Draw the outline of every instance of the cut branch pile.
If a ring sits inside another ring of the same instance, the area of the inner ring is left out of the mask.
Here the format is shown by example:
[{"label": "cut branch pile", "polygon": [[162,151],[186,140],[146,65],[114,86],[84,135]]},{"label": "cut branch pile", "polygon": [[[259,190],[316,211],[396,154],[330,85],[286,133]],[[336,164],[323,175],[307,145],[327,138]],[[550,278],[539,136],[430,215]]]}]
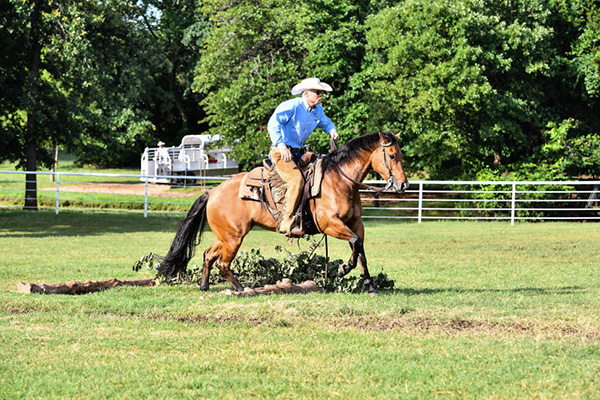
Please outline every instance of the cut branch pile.
[{"label": "cut branch pile", "polygon": [[17,292],[22,293],[59,294],[63,294],[76,295],[96,292],[120,286],[154,286],[156,282],[154,279],[131,280],[124,280],[122,281],[115,278],[104,281],[91,281],[81,282],[73,281],[65,283],[48,284],[40,283],[26,283],[22,282],[18,283]]},{"label": "cut branch pile", "polygon": [[243,292],[237,292],[228,289],[220,293],[225,294],[243,297],[247,297],[263,295],[282,294],[294,294],[301,293],[322,292],[323,288],[319,287],[314,281],[308,280],[296,285],[289,279],[282,279],[282,280],[273,285],[267,285],[263,287],[251,288],[246,287]]},{"label": "cut branch pile", "polygon": [[[131,280],[119,280],[114,278],[104,281],[89,281],[83,282],[73,281],[65,283],[48,284],[40,283],[26,283],[22,282],[18,283],[17,292],[22,293],[57,294],[77,295],[91,293],[101,291],[120,286],[154,286],[157,282],[153,279]],[[314,281],[308,280],[296,285],[289,279],[283,279],[275,284],[256,288],[245,288],[243,292],[238,292],[230,290],[222,291],[220,294],[244,297],[278,294],[294,294],[301,293],[322,292],[323,288],[319,287]]]}]

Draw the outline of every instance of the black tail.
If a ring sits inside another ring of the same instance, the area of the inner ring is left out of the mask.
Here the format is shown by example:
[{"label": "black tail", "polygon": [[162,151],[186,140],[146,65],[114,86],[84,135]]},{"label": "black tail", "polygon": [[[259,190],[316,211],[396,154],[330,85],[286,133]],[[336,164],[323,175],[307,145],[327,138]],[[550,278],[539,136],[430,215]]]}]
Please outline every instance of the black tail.
[{"label": "black tail", "polygon": [[158,268],[158,274],[168,279],[176,277],[180,274],[186,274],[187,266],[194,253],[195,248],[199,243],[199,237],[205,227],[206,219],[206,207],[210,192],[206,192],[196,200],[190,209],[186,217],[177,224],[177,233],[173,241],[168,253]]}]

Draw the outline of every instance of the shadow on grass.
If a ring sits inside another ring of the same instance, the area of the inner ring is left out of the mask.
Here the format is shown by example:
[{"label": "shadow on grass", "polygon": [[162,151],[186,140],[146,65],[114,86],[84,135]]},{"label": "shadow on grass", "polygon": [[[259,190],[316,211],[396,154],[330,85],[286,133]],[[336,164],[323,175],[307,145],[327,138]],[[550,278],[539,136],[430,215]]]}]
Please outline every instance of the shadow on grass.
[{"label": "shadow on grass", "polygon": [[32,238],[59,237],[90,236],[112,233],[161,232],[170,232],[175,233],[177,222],[183,217],[180,215],[150,215],[145,219],[143,214],[133,213],[106,213],[62,212],[57,215],[51,212],[41,211],[22,211],[0,211],[0,238]]},{"label": "shadow on grass", "polygon": [[400,294],[408,296],[433,295],[443,293],[521,293],[531,295],[564,295],[585,292],[586,288],[575,286],[566,286],[568,287],[548,288],[541,288],[529,287],[521,288],[499,289],[489,289],[440,288],[426,288],[422,289],[406,288],[398,288],[390,290],[380,291],[379,295],[395,295]]}]

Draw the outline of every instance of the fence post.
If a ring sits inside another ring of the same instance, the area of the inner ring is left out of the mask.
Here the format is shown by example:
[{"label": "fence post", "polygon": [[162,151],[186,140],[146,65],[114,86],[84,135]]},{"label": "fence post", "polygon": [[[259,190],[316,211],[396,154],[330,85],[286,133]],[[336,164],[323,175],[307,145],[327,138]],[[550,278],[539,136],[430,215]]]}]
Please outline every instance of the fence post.
[{"label": "fence post", "polygon": [[148,206],[148,175],[146,175],[145,178],[145,192],[144,211],[144,217],[147,218]]},{"label": "fence post", "polygon": [[511,225],[514,225],[515,221],[516,198],[516,184],[514,181],[512,184],[512,190],[511,209]]},{"label": "fence post", "polygon": [[423,193],[423,182],[420,182],[419,185],[419,189],[418,208],[418,223],[421,223],[422,221],[422,213]]},{"label": "fence post", "polygon": [[54,173],[56,176],[56,197],[55,214],[57,215],[59,214],[59,210],[60,192],[60,174],[58,173]]}]

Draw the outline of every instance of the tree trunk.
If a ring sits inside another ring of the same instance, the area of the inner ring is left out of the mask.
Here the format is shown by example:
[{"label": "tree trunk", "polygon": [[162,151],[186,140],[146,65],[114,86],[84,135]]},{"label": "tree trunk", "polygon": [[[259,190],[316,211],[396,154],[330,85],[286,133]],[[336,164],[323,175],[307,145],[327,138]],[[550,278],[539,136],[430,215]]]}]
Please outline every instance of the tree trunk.
[{"label": "tree trunk", "polygon": [[[37,174],[27,174],[26,176],[25,199],[24,210],[38,210],[37,191]],[[26,171],[36,171],[37,163],[37,145],[33,142],[28,142],[26,150]]]},{"label": "tree trunk", "polygon": [[[29,102],[27,112],[25,155],[26,159],[25,166],[27,171],[37,171],[37,114],[39,110],[39,100],[37,87],[39,77],[41,57],[40,29],[41,7],[41,0],[35,0],[31,18],[30,32],[29,36],[30,42],[28,67],[29,67],[28,81],[29,95]],[[36,174],[26,174],[25,202],[24,210],[38,210],[37,197],[37,178]]]}]

